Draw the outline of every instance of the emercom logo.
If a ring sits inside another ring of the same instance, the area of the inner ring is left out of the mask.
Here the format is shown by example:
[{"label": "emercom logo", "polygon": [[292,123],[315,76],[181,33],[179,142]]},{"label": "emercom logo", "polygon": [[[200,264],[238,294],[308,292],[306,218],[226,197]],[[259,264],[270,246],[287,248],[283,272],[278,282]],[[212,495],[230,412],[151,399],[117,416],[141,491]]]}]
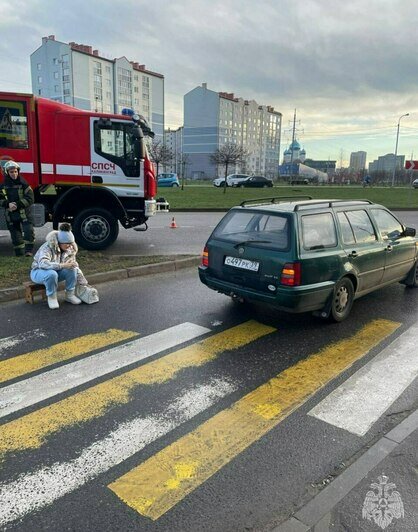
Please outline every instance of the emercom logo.
[{"label": "emercom logo", "polygon": [[394,519],[404,518],[404,507],[399,493],[396,489],[396,484],[388,482],[388,477],[384,475],[378,477],[379,483],[372,483],[369,488],[373,488],[366,493],[362,511],[362,517],[370,521],[372,520],[383,530],[389,526]]}]

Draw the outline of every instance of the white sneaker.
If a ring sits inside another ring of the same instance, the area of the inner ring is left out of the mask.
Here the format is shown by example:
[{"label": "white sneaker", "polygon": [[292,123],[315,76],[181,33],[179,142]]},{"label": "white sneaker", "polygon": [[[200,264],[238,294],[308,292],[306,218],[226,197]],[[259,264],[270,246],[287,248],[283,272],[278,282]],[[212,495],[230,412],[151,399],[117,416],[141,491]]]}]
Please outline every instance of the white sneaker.
[{"label": "white sneaker", "polygon": [[82,301],[76,296],[75,295],[75,291],[74,289],[72,290],[67,290],[65,293],[65,301],[76,305],[81,304]]},{"label": "white sneaker", "polygon": [[57,298],[57,294],[56,292],[51,295],[52,296],[47,296],[47,300],[49,308],[52,309],[57,309],[59,308],[59,304]]}]

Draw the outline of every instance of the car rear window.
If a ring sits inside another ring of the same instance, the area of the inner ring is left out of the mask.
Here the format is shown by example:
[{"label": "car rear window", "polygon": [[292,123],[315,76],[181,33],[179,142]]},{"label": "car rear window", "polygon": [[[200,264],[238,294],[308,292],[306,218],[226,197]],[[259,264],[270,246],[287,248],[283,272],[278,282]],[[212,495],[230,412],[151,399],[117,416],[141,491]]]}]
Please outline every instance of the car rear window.
[{"label": "car rear window", "polygon": [[356,210],[354,211],[346,211],[345,213],[349,221],[355,236],[356,243],[368,243],[377,240],[376,234],[369,216],[365,210]]},{"label": "car rear window", "polygon": [[302,229],[302,242],[304,249],[310,250],[334,247],[337,245],[337,239],[334,219],[331,213],[323,213],[319,214],[305,215],[301,217]]},{"label": "car rear window", "polygon": [[281,250],[286,250],[289,246],[289,224],[288,217],[284,215],[246,211],[230,211],[215,229],[213,236],[217,238],[235,243],[241,243],[255,242],[258,246]]}]

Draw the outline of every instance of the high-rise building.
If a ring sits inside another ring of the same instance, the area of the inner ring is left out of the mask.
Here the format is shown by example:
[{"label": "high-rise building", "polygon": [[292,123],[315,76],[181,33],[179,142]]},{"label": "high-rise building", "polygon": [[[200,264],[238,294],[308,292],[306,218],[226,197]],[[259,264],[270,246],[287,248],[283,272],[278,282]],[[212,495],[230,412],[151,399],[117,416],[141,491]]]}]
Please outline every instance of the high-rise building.
[{"label": "high-rise building", "polygon": [[365,170],[366,166],[366,164],[367,152],[363,151],[359,151],[355,152],[352,152],[350,156],[350,169],[355,172]]},{"label": "high-rise building", "polygon": [[[383,156],[378,156],[378,159],[373,161],[374,162],[369,163],[369,172],[371,173],[380,172],[392,175],[395,165],[395,154],[387,154]],[[399,171],[403,169],[405,164],[405,155],[396,155],[396,170]]]},{"label": "high-rise building", "polygon": [[166,170],[170,172],[174,172],[180,175],[182,173],[183,151],[183,127],[173,130],[169,128],[164,131],[164,142],[167,148],[171,150],[173,157],[171,165],[167,166]]},{"label": "high-rise building", "polygon": [[[236,97],[232,93],[216,92],[209,89],[205,83],[188,92],[184,97],[184,118],[183,151],[187,156],[188,162],[186,173],[188,177],[201,178],[209,178],[218,175],[218,169],[210,161],[210,155],[229,142],[243,147],[248,153],[245,163],[228,168],[230,173],[239,172],[261,174],[271,178],[277,177],[279,163],[282,114],[270,106],[260,105],[255,101]],[[223,170],[219,169],[221,175]]]},{"label": "high-rise building", "polygon": [[164,130],[164,75],[147,70],[144,66],[123,57],[114,59],[106,58],[90,46],[71,42],[67,44],[56,40],[54,35],[42,38],[42,45],[31,54],[31,66],[32,90],[34,94],[72,105],[78,108],[106,113],[120,113],[123,108],[131,108],[146,118],[155,134],[162,138]]}]

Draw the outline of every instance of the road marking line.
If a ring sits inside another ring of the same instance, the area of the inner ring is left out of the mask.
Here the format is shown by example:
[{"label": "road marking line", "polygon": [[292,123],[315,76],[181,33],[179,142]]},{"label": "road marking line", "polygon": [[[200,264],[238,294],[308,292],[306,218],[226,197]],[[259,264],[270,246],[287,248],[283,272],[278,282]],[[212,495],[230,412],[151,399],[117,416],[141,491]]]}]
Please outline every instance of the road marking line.
[{"label": "road marking line", "polygon": [[138,333],[129,331],[124,331],[116,329],[110,329],[105,332],[85,335],[74,339],[53,345],[47,348],[34,351],[9,359],[0,362],[0,382],[4,382],[38,370],[59,362],[63,362],[75,357],[89,352],[139,335]]},{"label": "road marking line", "polygon": [[4,352],[14,346],[34,338],[46,337],[46,333],[40,329],[34,329],[34,330],[3,338],[0,339],[0,357],[4,356]]},{"label": "road marking line", "polygon": [[10,522],[23,517],[31,511],[38,510],[80,487],[138,452],[146,446],[215,404],[222,398],[236,390],[236,386],[226,380],[214,379],[208,384],[199,386],[184,392],[171,404],[165,407],[163,415],[153,415],[143,418],[139,417],[121,424],[105,438],[95,442],[81,452],[80,456],[67,462],[61,462],[21,475],[13,482],[0,484],[0,525],[3,526]]},{"label": "road marking line", "polygon": [[351,338],[332,345],[289,368],[235,403],[229,408],[217,414],[192,432],[175,442],[110,484],[109,488],[128,505],[143,515],[156,520],[240,453],[273,428],[322,387],[350,366],[396,329],[399,324],[382,320],[378,320],[367,325]]},{"label": "road marking line", "polygon": [[85,390],[51,405],[47,406],[1,426],[0,435],[0,462],[6,453],[40,447],[47,439],[51,435],[65,428],[91,420],[105,414],[108,409],[117,404],[129,403],[131,391],[141,385],[148,385],[165,382],[175,377],[178,372],[184,368],[200,366],[209,362],[225,351],[237,349],[277,330],[271,327],[263,325],[253,321],[249,321],[245,323],[224,331],[135,369]]},{"label": "road marking line", "polygon": [[360,369],[351,377],[311,410],[309,414],[328,423],[348,431],[359,436],[364,436],[372,426],[418,375],[418,352],[416,341],[418,334],[418,325],[414,325],[396,339],[377,356]]},{"label": "road marking line", "polygon": [[187,322],[107,350],[75,362],[70,363],[3,388],[0,395],[0,418],[79,386],[116,370],[145,359],[165,350],[172,348],[195,338],[208,333],[210,329]]}]

